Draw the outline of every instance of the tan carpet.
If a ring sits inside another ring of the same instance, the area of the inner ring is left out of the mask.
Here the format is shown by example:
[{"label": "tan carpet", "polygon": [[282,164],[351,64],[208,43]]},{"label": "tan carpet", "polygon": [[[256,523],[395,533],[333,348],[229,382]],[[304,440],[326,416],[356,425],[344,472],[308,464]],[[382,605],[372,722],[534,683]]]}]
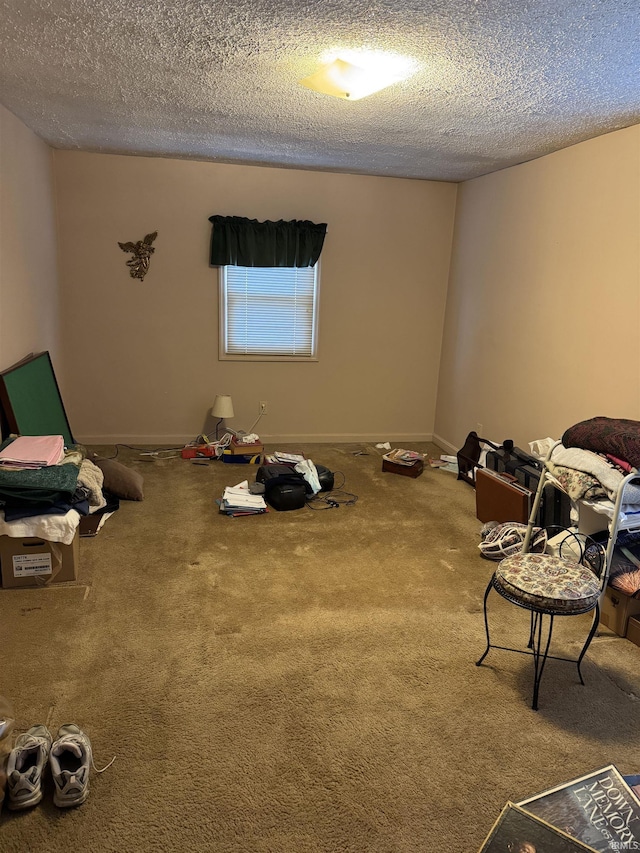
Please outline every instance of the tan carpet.
[{"label": "tan carpet", "polygon": [[[482,597],[494,564],[481,559],[473,489],[448,473],[429,468],[417,481],[382,472],[379,451],[354,457],[359,446],[306,445],[299,450],[347,478],[344,487],[360,496],[356,506],[322,511],[302,510],[241,519],[219,516],[214,502],[223,489],[256,469],[217,463],[199,467],[183,460],[143,461],[131,450],[122,451],[119,458],[144,473],[146,498],[142,503],[125,503],[96,538],[81,540],[79,585],[40,590],[0,591],[1,693],[13,699],[20,730],[44,721],[53,729],[73,720],[91,735],[98,767],[117,754],[115,764],[101,776],[93,775],[89,801],[67,813],[52,806],[50,787],[42,804],[26,814],[1,813],[1,851],[214,851],[218,853],[307,853],[476,850],[507,799],[518,799],[611,762],[624,773],[640,772],[640,648],[607,632],[595,638],[583,667],[587,686],[580,686],[573,665],[551,661],[543,679],[539,712],[531,711],[531,658],[493,650],[480,669],[473,664],[484,648]],[[495,596],[489,600],[496,641],[525,641],[529,616]],[[558,622],[556,653],[576,653],[590,623],[582,617]]]}]

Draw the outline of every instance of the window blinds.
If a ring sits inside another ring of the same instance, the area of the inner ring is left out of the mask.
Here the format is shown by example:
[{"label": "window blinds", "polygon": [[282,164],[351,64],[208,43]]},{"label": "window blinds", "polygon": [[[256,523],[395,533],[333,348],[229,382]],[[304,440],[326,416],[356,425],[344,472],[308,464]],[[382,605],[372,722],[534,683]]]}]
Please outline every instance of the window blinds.
[{"label": "window blinds", "polygon": [[226,329],[225,352],[229,355],[255,355],[311,357],[315,356],[316,346],[317,268],[318,264],[313,267],[270,268],[227,266],[223,269],[224,304],[226,308]]}]

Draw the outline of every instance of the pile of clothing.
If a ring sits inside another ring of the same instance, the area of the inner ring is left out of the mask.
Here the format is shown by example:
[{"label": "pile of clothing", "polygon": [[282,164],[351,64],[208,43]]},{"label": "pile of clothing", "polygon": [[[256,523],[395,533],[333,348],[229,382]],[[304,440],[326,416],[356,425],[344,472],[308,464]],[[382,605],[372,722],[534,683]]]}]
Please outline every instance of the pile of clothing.
[{"label": "pile of clothing", "polygon": [[103,492],[104,477],[100,468],[87,458],[86,449],[80,445],[72,445],[65,448],[62,436],[23,436],[8,439],[0,445],[0,534],[20,538],[35,537],[71,545],[82,516],[102,511],[107,505],[107,498]]},{"label": "pile of clothing", "polygon": [[[640,476],[626,480],[631,475],[637,474],[640,463],[640,421],[597,417],[579,423],[566,430],[562,437],[562,443],[555,448],[547,465],[549,470],[560,486],[573,500],[581,500],[596,507],[598,511],[613,519],[617,497],[626,479],[618,518],[629,527],[640,526]],[[623,540],[619,535],[610,572],[609,584],[632,596],[640,597],[640,535],[636,534]]]},{"label": "pile of clothing", "polygon": [[[553,452],[549,466],[552,473],[572,499],[615,501],[623,481],[628,475],[636,473],[640,462],[640,422],[636,421],[597,417],[570,427],[562,437],[562,443]],[[628,482],[623,495],[623,510],[625,514],[640,514],[640,480]]]}]

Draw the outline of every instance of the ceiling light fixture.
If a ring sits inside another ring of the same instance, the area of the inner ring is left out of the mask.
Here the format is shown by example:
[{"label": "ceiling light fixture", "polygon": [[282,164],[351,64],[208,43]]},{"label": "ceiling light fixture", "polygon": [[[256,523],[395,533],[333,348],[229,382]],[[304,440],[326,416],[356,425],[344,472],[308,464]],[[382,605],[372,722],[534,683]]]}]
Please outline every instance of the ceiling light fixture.
[{"label": "ceiling light fixture", "polygon": [[358,100],[383,89],[403,79],[408,75],[389,69],[383,69],[366,68],[340,58],[336,58],[313,74],[299,81],[304,86],[318,92],[340,98],[351,100]]}]

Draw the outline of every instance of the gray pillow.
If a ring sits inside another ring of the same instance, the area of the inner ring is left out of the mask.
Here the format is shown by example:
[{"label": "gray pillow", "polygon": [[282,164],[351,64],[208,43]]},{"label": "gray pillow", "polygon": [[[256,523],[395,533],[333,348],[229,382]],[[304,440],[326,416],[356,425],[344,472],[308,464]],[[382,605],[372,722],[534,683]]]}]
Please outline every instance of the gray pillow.
[{"label": "gray pillow", "polygon": [[118,497],[125,500],[140,501],[144,499],[143,488],[143,478],[141,474],[114,459],[107,459],[93,454],[91,461],[101,469],[104,476],[103,488]]}]

